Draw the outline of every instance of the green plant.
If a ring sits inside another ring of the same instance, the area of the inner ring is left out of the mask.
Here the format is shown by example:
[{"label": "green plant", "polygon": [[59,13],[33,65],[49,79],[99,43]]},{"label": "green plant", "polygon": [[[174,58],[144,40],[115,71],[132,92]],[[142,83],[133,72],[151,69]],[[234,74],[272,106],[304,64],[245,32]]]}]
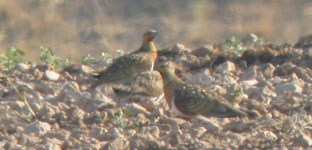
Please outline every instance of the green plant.
[{"label": "green plant", "polygon": [[116,57],[120,57],[126,54],[125,53],[123,50],[117,49],[116,52],[118,56]]},{"label": "green plant", "polygon": [[243,95],[244,93],[242,88],[241,87],[237,87],[239,88],[235,89],[232,95],[232,99],[238,98],[239,97]]},{"label": "green plant", "polygon": [[101,54],[102,58],[102,60],[108,63],[111,63],[113,61],[114,57],[110,54],[106,52],[102,52]]},{"label": "green plant", "polygon": [[69,60],[67,59],[63,59],[56,56],[54,54],[51,48],[46,48],[40,47],[40,60],[44,62],[46,65],[50,65],[54,69],[59,72],[63,70],[65,67],[69,66]]},{"label": "green plant", "polygon": [[263,45],[267,43],[265,41],[264,38],[260,37],[257,36],[257,35],[253,33],[251,33],[250,36],[252,40],[252,44],[254,47],[258,47]]},{"label": "green plant", "polygon": [[119,125],[124,128],[125,126],[126,128],[127,123],[124,117],[125,117],[123,111],[121,109],[117,109],[119,110],[114,114],[113,118],[114,116],[114,119],[116,119],[118,125]]},{"label": "green plant", "polygon": [[98,63],[97,62],[95,58],[91,56],[90,55],[89,53],[87,56],[83,56],[81,62],[81,63],[85,65],[90,65]]},{"label": "green plant", "polygon": [[246,49],[243,46],[242,42],[237,39],[236,40],[236,36],[235,38],[234,36],[230,39],[225,40],[222,44],[221,42],[221,48],[224,50],[233,50],[237,51],[241,53],[244,53],[242,52]]},{"label": "green plant", "polygon": [[124,128],[127,127],[131,127],[131,126],[128,121],[127,118],[132,116],[132,114],[130,110],[125,110],[119,109],[110,117],[116,121],[117,125],[119,125]]},{"label": "green plant", "polygon": [[28,63],[27,61],[22,58],[22,56],[25,56],[25,52],[23,50],[14,48],[15,47],[11,47],[7,49],[4,53],[0,55],[0,63],[2,64],[10,70],[16,66],[17,64],[22,63]]}]

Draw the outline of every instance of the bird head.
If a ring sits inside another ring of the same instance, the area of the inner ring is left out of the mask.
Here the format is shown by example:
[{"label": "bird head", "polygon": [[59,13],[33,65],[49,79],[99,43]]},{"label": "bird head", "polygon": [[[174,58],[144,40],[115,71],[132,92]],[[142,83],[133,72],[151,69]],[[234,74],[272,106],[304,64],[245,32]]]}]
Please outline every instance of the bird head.
[{"label": "bird head", "polygon": [[157,31],[152,29],[151,29],[147,31],[146,31],[143,36],[143,43],[146,43],[152,41],[157,34]]},{"label": "bird head", "polygon": [[156,63],[156,67],[155,67],[157,71],[159,71],[162,76],[174,75],[175,74],[175,70],[173,65],[172,63],[167,61],[162,61],[164,62],[159,62],[157,65]]}]

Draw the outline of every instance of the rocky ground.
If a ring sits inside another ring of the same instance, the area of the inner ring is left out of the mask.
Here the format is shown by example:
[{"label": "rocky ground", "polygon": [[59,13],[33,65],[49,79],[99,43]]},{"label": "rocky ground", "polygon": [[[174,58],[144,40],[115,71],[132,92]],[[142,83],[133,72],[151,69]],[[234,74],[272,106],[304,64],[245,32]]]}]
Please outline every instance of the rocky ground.
[{"label": "rocky ground", "polygon": [[88,72],[88,66],[76,65],[59,73],[53,72],[43,65],[31,66],[20,64],[10,71],[0,69],[0,148],[5,149],[40,149],[45,150],[78,149],[88,150],[95,149],[179,149],[184,150],[195,149],[293,149],[308,149],[312,147],[312,115],[312,89],[312,41],[309,36],[298,40],[297,44],[268,44],[249,48],[242,53],[236,51],[222,50],[219,44],[204,46],[191,51],[181,44],[177,44],[169,49],[160,50],[159,54],[174,62],[177,67],[177,74],[184,80],[191,83],[201,84],[230,100],[233,104],[253,111],[259,115],[255,118],[207,118],[199,116],[190,120],[172,117],[163,99],[161,103],[154,103],[153,100],[147,98],[135,101],[129,101],[125,99],[117,99],[110,89],[111,85],[104,85],[91,92],[87,89],[93,81]]}]

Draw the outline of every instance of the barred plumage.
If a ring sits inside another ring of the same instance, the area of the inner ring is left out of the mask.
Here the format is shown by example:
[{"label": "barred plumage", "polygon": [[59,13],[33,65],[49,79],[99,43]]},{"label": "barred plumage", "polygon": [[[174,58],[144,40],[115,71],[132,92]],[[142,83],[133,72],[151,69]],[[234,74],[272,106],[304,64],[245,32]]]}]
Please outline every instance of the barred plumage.
[{"label": "barred plumage", "polygon": [[180,116],[189,118],[198,115],[220,117],[234,117],[239,116],[237,117],[249,116],[249,111],[234,107],[231,103],[224,98],[215,94],[215,93],[209,90],[198,85],[194,85],[188,84],[183,81],[177,77],[174,71],[174,68],[171,63],[162,63],[156,66],[157,69],[160,73],[162,77],[163,81],[165,97],[168,104],[171,108],[173,110]]},{"label": "barred plumage", "polygon": [[97,76],[94,76],[99,80],[90,88],[93,89],[100,85],[104,83],[117,81],[123,79],[129,78],[139,72],[150,71],[154,70],[154,63],[157,57],[157,49],[154,44],[152,40],[153,40],[157,33],[155,30],[148,30],[148,31],[144,33],[141,47],[136,51],[127,55],[121,57],[116,59],[107,69],[101,72],[99,72]]}]

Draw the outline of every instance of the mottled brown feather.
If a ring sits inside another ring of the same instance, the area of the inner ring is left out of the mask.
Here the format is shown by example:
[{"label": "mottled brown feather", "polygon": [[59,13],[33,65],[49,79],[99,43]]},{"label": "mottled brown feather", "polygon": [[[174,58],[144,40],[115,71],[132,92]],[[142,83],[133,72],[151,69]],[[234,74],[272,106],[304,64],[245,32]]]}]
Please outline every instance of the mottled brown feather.
[{"label": "mottled brown feather", "polygon": [[95,84],[92,85],[91,89],[93,89],[102,84],[105,83],[117,81],[122,79],[126,79],[131,77],[137,73],[140,72],[148,71],[152,71],[154,67],[154,63],[157,58],[157,49],[154,44],[152,40],[156,36],[157,32],[154,30],[149,30],[143,35],[143,39],[141,47],[136,51],[130,54],[121,57],[116,59],[107,69],[103,71],[98,73],[99,75],[95,77],[99,79],[98,80]]},{"label": "mottled brown feather", "polygon": [[192,85],[186,83],[180,79],[175,75],[173,66],[167,63],[164,63],[157,66],[157,69],[161,74],[163,80],[164,90],[165,97],[168,104],[173,108],[177,109],[178,113],[176,114],[181,114],[182,112],[182,117],[192,117],[199,114],[205,116],[226,117],[247,116],[245,111],[235,107],[229,102],[225,98],[218,96],[208,89],[204,88],[199,85]]}]

